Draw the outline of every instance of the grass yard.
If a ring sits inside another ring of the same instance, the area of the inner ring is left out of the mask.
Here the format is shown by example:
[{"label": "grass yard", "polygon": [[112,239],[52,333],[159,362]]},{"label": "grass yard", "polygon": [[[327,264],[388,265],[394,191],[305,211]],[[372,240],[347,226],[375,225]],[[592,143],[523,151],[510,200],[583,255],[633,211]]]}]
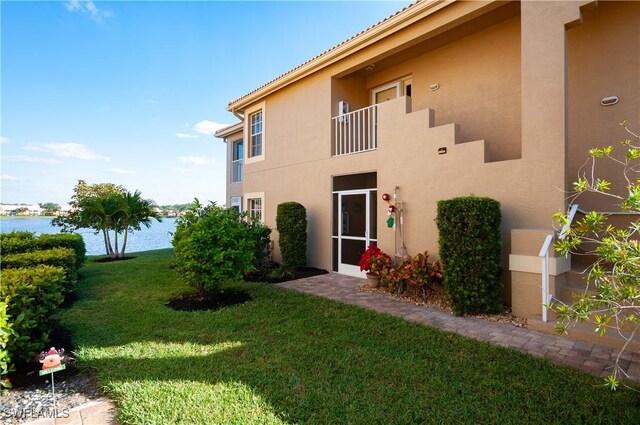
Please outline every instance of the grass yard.
[{"label": "grass yard", "polygon": [[172,268],[172,250],[135,253],[135,260],[109,263],[89,262],[83,270],[79,301],[63,315],[63,323],[71,329],[82,365],[95,369],[100,384],[119,405],[121,422],[136,424],[225,424],[342,423],[347,424],[480,423],[606,423],[625,424],[640,423],[640,393],[628,390],[612,392],[601,386],[602,380],[568,367],[563,367],[510,350],[435,330],[397,318],[264,284],[238,284],[255,296],[252,302],[214,312],[178,312],[164,306],[171,297],[187,290]]}]

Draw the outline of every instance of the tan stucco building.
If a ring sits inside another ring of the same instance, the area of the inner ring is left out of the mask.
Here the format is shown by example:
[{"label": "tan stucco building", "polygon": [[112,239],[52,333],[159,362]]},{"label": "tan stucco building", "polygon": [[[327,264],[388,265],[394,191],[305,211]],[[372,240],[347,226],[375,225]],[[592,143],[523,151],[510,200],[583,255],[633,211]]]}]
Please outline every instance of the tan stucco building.
[{"label": "tan stucco building", "polygon": [[[216,133],[228,145],[227,204],[260,215],[265,223],[275,229],[276,206],[285,201],[299,201],[308,210],[308,264],[341,273],[358,274],[357,260],[368,244],[376,243],[389,254],[438,252],[438,234],[434,220],[437,200],[472,194],[494,198],[502,204],[503,262],[506,300],[518,315],[533,318],[540,315],[540,261],[538,253],[546,235],[553,233],[551,215],[567,208],[566,192],[586,158],[588,148],[613,144],[626,137],[618,122],[640,118],[640,3],[635,1],[420,1],[228,104],[228,109],[241,121]],[[551,258],[552,290],[558,293],[568,282],[570,261]],[[391,203],[398,206],[393,227],[388,227],[388,204],[380,198],[383,193],[392,195]],[[612,206],[593,203],[583,208],[610,211]]]}]

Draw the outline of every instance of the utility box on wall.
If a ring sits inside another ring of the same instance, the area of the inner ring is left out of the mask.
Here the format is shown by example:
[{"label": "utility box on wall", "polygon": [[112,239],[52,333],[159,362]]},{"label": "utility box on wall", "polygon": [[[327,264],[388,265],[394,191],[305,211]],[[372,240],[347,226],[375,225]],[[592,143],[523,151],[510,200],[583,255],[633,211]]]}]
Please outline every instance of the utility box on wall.
[{"label": "utility box on wall", "polygon": [[348,122],[349,104],[347,101],[339,101],[338,104],[338,108],[339,122]]}]

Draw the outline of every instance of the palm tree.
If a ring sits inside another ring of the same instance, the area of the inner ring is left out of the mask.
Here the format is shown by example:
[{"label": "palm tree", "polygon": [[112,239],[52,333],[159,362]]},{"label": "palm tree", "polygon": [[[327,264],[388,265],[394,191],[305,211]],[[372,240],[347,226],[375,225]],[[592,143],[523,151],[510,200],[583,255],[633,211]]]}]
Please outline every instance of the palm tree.
[{"label": "palm tree", "polygon": [[[119,218],[124,212],[123,194],[119,192],[112,192],[102,196],[93,196],[86,198],[79,202],[80,220],[84,223],[91,223],[91,227],[95,229],[97,233],[102,231],[104,240],[106,253],[113,258],[117,257],[118,250],[117,239],[117,225]],[[115,230],[115,251],[112,245],[109,230]]]},{"label": "palm tree", "polygon": [[158,221],[161,221],[160,214],[154,209],[155,203],[151,200],[142,198],[140,191],[136,190],[134,193],[128,192],[124,193],[122,200],[123,202],[122,214],[118,216],[117,232],[124,232],[124,236],[122,248],[117,257],[124,257],[129,232],[140,231],[143,224],[148,229],[151,225],[153,217]]}]

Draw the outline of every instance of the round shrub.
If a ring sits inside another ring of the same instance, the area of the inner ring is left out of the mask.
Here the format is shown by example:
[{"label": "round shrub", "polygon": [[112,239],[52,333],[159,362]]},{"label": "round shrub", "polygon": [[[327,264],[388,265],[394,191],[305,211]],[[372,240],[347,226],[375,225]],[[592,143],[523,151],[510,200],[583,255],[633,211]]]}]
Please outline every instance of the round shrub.
[{"label": "round shrub", "polygon": [[297,270],[305,267],[307,262],[306,254],[307,244],[307,225],[306,210],[303,205],[296,202],[286,202],[278,205],[277,210],[276,223],[276,227],[279,233],[279,242],[284,268],[290,270]]},{"label": "round shrub", "polygon": [[197,289],[201,296],[205,296],[207,292],[215,291],[223,282],[242,278],[245,273],[252,270],[257,248],[257,235],[261,233],[254,229],[255,224],[247,222],[235,209],[228,209],[220,207],[213,203],[205,207],[196,202],[192,208],[182,217],[178,221],[172,242],[174,249],[175,265],[187,283]]},{"label": "round shrub", "polygon": [[461,315],[468,313],[496,313],[503,310],[501,272],[500,262],[501,258],[501,241],[500,230],[501,214],[499,202],[489,198],[471,197],[460,197],[438,202],[436,220],[439,233],[439,252],[444,272],[444,284],[446,293],[456,314]]}]

